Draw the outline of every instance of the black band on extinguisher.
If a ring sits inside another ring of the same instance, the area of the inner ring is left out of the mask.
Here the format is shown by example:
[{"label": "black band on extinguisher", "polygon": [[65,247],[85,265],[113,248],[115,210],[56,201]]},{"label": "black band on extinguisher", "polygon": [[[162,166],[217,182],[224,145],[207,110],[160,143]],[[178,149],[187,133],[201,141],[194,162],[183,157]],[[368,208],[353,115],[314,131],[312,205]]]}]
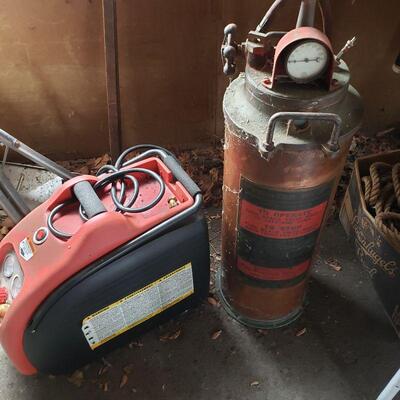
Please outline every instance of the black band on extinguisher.
[{"label": "black band on extinguisher", "polygon": [[306,277],[311,264],[311,260],[332,189],[332,182],[313,188],[287,191],[278,191],[269,187],[257,185],[242,177],[238,224],[237,249],[237,268],[247,279],[252,280],[253,284],[265,287],[287,287],[299,284]]}]

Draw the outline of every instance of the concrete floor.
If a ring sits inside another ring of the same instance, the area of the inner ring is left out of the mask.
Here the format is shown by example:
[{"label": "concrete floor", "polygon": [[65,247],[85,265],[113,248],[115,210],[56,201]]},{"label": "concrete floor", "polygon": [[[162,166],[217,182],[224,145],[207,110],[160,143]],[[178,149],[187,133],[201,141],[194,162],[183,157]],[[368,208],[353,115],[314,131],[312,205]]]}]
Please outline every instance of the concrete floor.
[{"label": "concrete floor", "polygon": [[[20,376],[9,363],[4,353],[0,351],[0,400],[128,399],[155,400],[169,399],[222,400],[350,400],[375,399],[378,393],[400,365],[399,341],[386,318],[367,277],[361,270],[338,222],[327,228],[320,248],[320,260],[314,268],[309,290],[308,305],[302,318],[290,327],[274,331],[262,332],[244,327],[231,320],[219,306],[206,304],[143,336],[140,342],[117,351],[107,357],[106,363],[111,365],[105,373],[97,376],[104,363],[99,362],[83,368],[84,379],[74,384],[65,377],[49,377],[45,376],[27,377]],[[210,220],[214,271],[220,259],[218,255],[220,218]],[[344,268],[338,273],[323,262],[329,257],[335,257]],[[175,333],[180,328],[182,333],[176,340],[160,341],[160,337],[166,333]],[[120,389],[124,366],[128,372],[126,384]],[[223,331],[215,341],[210,338],[218,329]],[[306,332],[300,336],[295,335],[305,328]]]}]

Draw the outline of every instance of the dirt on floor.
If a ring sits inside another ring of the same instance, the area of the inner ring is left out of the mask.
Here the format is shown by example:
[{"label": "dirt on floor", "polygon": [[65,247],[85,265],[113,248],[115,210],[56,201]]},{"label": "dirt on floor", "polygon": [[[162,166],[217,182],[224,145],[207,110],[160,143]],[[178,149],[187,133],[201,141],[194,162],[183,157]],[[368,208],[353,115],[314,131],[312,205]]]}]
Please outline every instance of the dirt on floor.
[{"label": "dirt on floor", "polygon": [[386,317],[368,278],[356,260],[354,250],[347,241],[340,225],[336,221],[327,228],[321,243],[319,256],[312,270],[304,315],[289,327],[271,331],[247,328],[228,317],[220,303],[214,284],[215,271],[220,267],[220,235],[221,211],[207,210],[210,238],[212,279],[209,297],[202,305],[151,331],[124,347],[68,376],[46,376],[24,377],[17,372],[0,349],[0,398],[5,400],[130,399],[153,400],[212,400],[373,400],[399,366],[399,341]]}]

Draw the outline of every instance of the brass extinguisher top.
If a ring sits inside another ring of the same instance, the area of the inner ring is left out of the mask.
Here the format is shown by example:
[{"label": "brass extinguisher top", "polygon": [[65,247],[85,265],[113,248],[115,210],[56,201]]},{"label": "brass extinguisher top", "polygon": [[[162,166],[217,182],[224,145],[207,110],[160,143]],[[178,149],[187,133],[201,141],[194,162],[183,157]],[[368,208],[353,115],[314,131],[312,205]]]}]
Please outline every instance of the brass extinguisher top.
[{"label": "brass extinguisher top", "polygon": [[[363,110],[360,95],[350,84],[350,73],[346,64],[341,58],[344,52],[354,44],[355,38],[351,41],[335,56],[328,34],[331,23],[327,19],[330,14],[327,1],[321,1],[325,33],[308,24],[314,24],[315,5],[313,1],[302,1],[296,28],[288,32],[264,32],[272,15],[270,10],[264,18],[256,30],[249,33],[246,42],[239,45],[234,41],[236,26],[232,23],[225,28],[225,38],[221,49],[225,74],[233,74],[236,66],[235,58],[238,53],[246,57],[246,71],[232,81],[225,94],[223,106],[226,121],[233,129],[238,136],[242,136],[259,148],[261,152],[268,152],[281,145],[292,147],[294,144],[297,149],[322,146],[325,150],[335,152],[342,141],[359,129],[361,125]],[[274,12],[284,1],[276,1],[270,9]],[[278,112],[277,122],[273,120],[267,129],[271,117]],[[292,112],[305,113],[296,116]],[[266,138],[268,129],[270,138]]]}]

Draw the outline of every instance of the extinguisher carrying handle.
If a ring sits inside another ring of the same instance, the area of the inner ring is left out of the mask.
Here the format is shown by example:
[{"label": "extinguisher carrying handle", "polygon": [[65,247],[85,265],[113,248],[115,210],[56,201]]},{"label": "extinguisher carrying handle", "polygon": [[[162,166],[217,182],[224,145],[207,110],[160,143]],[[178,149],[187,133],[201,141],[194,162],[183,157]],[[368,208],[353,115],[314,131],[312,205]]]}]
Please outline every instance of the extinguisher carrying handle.
[{"label": "extinguisher carrying handle", "polygon": [[266,151],[272,151],[275,147],[273,139],[276,123],[283,120],[295,120],[318,121],[324,121],[333,123],[333,128],[330,139],[326,144],[322,145],[323,149],[331,153],[335,153],[340,149],[339,140],[342,123],[341,118],[336,114],[332,113],[310,112],[278,112],[273,115],[268,122],[266,136],[266,141],[263,147],[264,147]]}]

